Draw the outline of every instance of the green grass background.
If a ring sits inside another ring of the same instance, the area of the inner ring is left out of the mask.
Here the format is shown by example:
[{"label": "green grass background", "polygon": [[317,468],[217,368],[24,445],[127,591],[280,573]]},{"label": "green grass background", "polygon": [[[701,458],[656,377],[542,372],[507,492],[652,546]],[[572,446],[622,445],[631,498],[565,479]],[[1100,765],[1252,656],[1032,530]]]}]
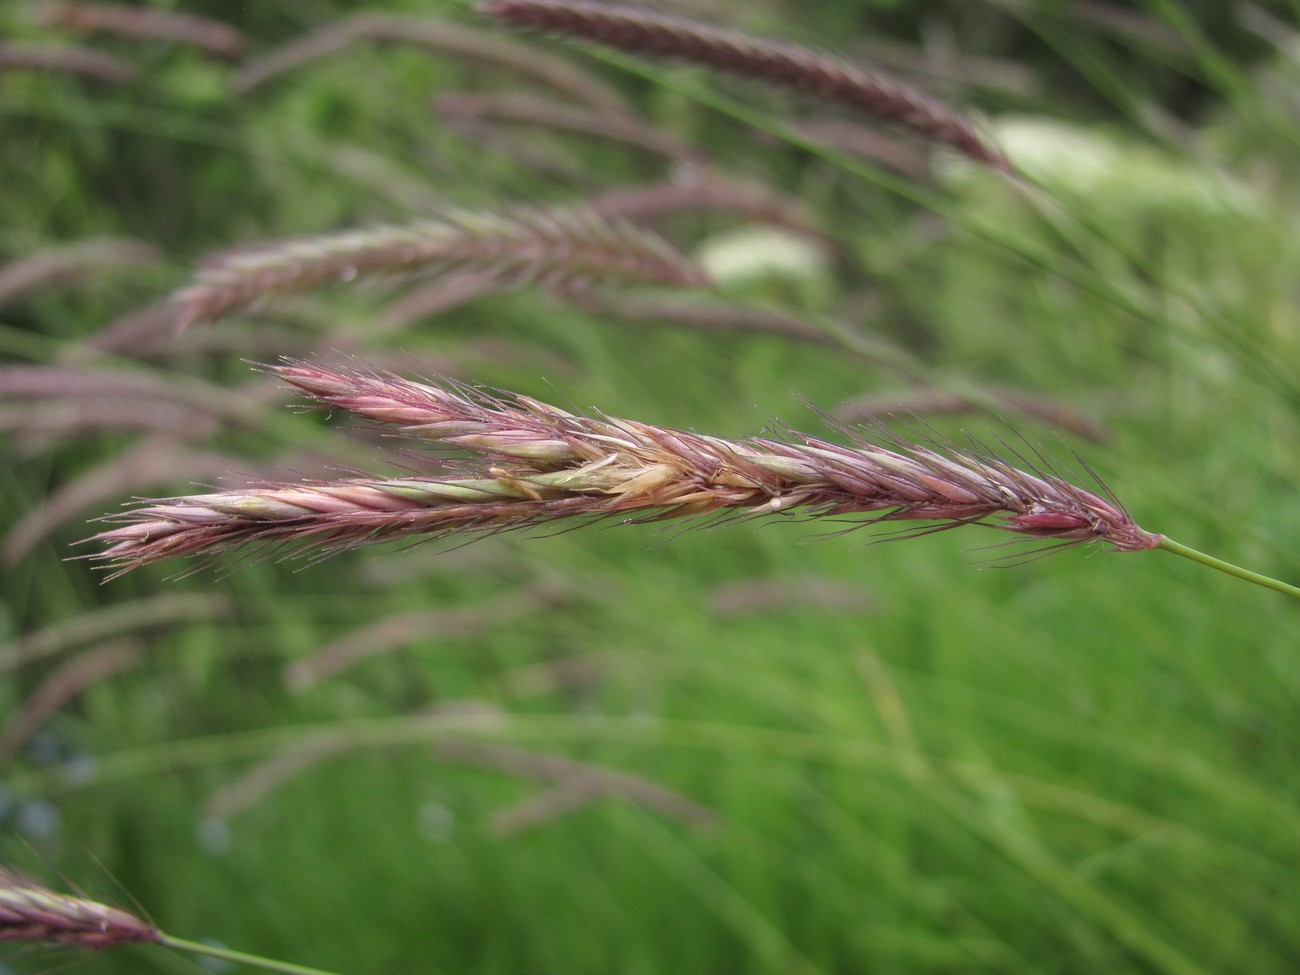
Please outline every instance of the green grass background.
[{"label": "green grass background", "polygon": [[[640,525],[346,555],[322,564],[227,559],[189,576],[155,566],[106,583],[67,547],[88,532],[80,514],[3,572],[0,645],[113,607],[150,615],[158,597],[206,593],[229,600],[220,620],[137,630],[143,663],[78,695],[0,776],[0,857],[52,883],[148,912],[166,931],[346,973],[1293,972],[1300,961],[1300,655],[1293,602],[1162,554],[1071,553],[1013,568],[982,567],[1000,537],[974,528],[893,544],[786,520],[684,531]],[[1160,44],[1051,4],[900,3],[710,5],[712,19],[854,52],[951,32],[959,48],[1026,71],[1029,90],[976,85],[951,94],[994,118],[1031,117],[1053,159],[1038,173],[1058,202],[1036,206],[992,176],[958,170],[924,183],[925,207],[843,166],[754,133],[688,97],[703,86],[777,118],[802,104],[765,91],[661,66],[662,87],[556,43],[536,43],[618,86],[645,117],[704,146],[723,171],[797,197],[840,247],[821,272],[729,284],[733,298],[792,312],[838,314],[968,381],[1047,393],[1108,420],[1110,439],[1084,445],[1026,420],[971,416],[934,421],[946,436],[1023,437],[1058,459],[1077,449],[1146,527],[1262,571],[1296,579],[1298,352],[1296,9],[1279,2],[1269,39],[1241,27],[1242,4],[1141,3],[1125,8],[1164,30]],[[458,377],[614,415],[726,435],[756,434],[775,419],[823,433],[818,408],[901,384],[852,356],[769,337],[724,337],[603,319],[529,290],[486,298],[392,335],[367,336],[386,292],[334,289],[286,314],[216,324],[212,348],[75,359],[84,338],[180,284],[199,256],[216,247],[410,217],[440,206],[574,201],[597,189],[665,178],[664,163],[613,146],[523,129],[525,144],[554,158],[556,174],[475,144],[429,115],[433,92],[517,87],[513,76],[404,46],[357,45],[238,98],[226,93],[232,66],[173,46],[95,40],[141,67],[137,80],[117,87],[36,72],[0,74],[0,254],[13,261],[53,245],[101,235],[140,238],[163,248],[165,263],[48,286],[0,308],[3,364],[82,362],[88,369],[236,386],[251,378],[244,360],[339,346],[453,365]],[[607,798],[503,836],[500,817],[548,788],[526,776],[450,760],[438,741],[485,741],[607,766],[681,792],[715,813],[696,826],[626,799]],[[133,444],[117,433],[35,446],[0,438],[0,527],[16,525],[50,494]],[[349,632],[399,613],[488,607],[476,633],[428,632],[297,695],[285,688],[284,668]],[[350,439],[346,423],[273,405],[251,430],[222,426],[199,445],[269,462],[306,443],[390,470],[375,441]],[[264,51],[357,7],[283,1],[209,6]],[[337,747],[223,820],[208,814],[214,795],[326,733]],[[727,587],[777,581],[841,594],[833,607],[805,598],[726,616],[715,605]],[[702,212],[667,217],[663,232],[688,251],[747,224],[737,214]],[[91,971],[193,971],[193,962],[157,949],[133,949],[74,962]],[[2,675],[0,714],[13,714],[52,670],[97,640]],[[14,40],[58,39],[19,1],[0,17]],[[17,948],[2,960],[16,972],[52,971],[69,957]],[[561,598],[513,617],[499,609],[541,583]],[[478,23],[463,7],[428,3],[406,11]],[[1053,119],[1084,141],[1061,153]],[[144,493],[189,490],[188,477]]]}]

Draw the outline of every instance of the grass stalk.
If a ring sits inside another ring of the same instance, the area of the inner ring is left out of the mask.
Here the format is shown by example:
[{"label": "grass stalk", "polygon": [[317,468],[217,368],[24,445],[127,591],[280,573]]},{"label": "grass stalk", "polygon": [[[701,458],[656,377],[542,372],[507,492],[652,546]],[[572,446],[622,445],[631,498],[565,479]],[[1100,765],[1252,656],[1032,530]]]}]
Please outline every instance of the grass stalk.
[{"label": "grass stalk", "polygon": [[1248,582],[1300,599],[1300,588],[1280,580],[1236,565],[1199,551],[1177,542],[1167,537],[1162,536],[1156,547]]},{"label": "grass stalk", "polygon": [[269,971],[280,972],[286,975],[336,975],[326,970],[296,964],[227,948],[162,934],[158,944],[181,951],[237,964],[241,964]]}]

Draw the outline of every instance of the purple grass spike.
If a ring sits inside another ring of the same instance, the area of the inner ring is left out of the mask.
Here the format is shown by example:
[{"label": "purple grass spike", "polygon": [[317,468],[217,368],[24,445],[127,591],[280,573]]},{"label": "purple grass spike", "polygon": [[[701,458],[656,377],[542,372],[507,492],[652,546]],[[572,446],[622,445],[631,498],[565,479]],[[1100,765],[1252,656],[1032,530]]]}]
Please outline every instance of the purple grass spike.
[{"label": "purple grass spike", "polygon": [[851,107],[909,130],[931,141],[948,145],[976,161],[1011,174],[1013,165],[971,122],[932,97],[879,70],[866,68],[792,43],[761,38],[640,7],[579,0],[486,0],[476,9],[513,25],[544,30],[591,41],[634,54],[672,59],[731,74],[749,77]]},{"label": "purple grass spike", "polygon": [[615,518],[635,522],[715,514],[753,516],[786,512],[813,516],[870,515],[864,522],[937,522],[910,535],[976,523],[1019,535],[1071,545],[1098,543],[1120,552],[1159,547],[1162,538],[1139,527],[1118,502],[1075,486],[1048,470],[1022,470],[992,456],[912,443],[880,427],[880,444],[859,438],[850,446],[791,432],[780,438],[723,439],[611,417],[575,415],[529,398],[303,361],[268,368],[327,407],[346,411],[418,438],[481,455],[456,476],[361,477],[322,482],[274,483],[223,492],[151,501],[109,519],[121,523],[90,539],[108,547],[93,557],[120,572],[173,556],[212,553],[256,545],[300,543],[327,553],[397,538],[462,536],[554,524],[558,520]]},{"label": "purple grass spike", "polygon": [[71,945],[98,950],[141,942],[161,943],[164,936],[156,927],[123,910],[85,899],[57,893],[34,883],[6,868],[0,867],[0,941],[30,941]]},{"label": "purple grass spike", "polygon": [[708,284],[707,275],[660,237],[625,220],[605,218],[588,209],[517,208],[499,214],[460,210],[413,223],[271,242],[218,255],[201,267],[190,284],[173,294],[181,326],[210,322],[276,298],[358,278],[443,273],[465,268],[492,273],[504,288],[535,282],[555,286],[614,280],[691,287]]}]

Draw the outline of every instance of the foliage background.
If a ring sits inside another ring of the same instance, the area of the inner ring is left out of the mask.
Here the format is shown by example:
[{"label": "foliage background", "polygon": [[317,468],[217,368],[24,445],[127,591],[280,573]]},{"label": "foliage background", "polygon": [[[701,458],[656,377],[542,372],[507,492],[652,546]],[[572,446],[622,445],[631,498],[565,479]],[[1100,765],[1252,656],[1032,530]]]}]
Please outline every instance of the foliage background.
[{"label": "foliage background", "polygon": [[[512,73],[405,44],[357,43],[240,96],[230,89],[240,65],[177,45],[95,37],[83,41],[132,63],[136,76],[118,85],[46,71],[0,71],[0,270],[85,239],[139,240],[157,249],[148,260],[83,260],[0,303],[0,517],[9,561],[0,584],[0,711],[16,722],[50,678],[112,644],[134,664],[82,689],[7,756],[0,796],[2,859],[122,904],[139,903],[166,930],[342,972],[1287,972],[1300,963],[1300,670],[1294,605],[1162,555],[1070,554],[1009,569],[980,569],[990,538],[971,529],[888,545],[786,522],[664,533],[649,525],[349,555],[321,564],[233,560],[191,574],[153,567],[105,583],[67,547],[128,496],[186,490],[227,473],[414,463],[338,420],[290,412],[243,361],[337,349],[410,372],[439,372],[626,417],[729,435],[755,434],[775,417],[816,432],[827,411],[863,394],[901,395],[901,381],[844,352],[767,335],[713,335],[592,313],[538,290],[488,295],[400,328],[384,322],[391,289],[341,289],[185,334],[104,331],[179,285],[202,254],[234,244],[407,218],[444,207],[575,201],[609,188],[691,177],[692,168],[610,143],[532,128],[497,126],[488,145],[429,107],[435,95],[529,87]],[[765,261],[762,273],[721,276],[727,300],[796,315],[830,314],[911,350],[937,371],[1053,397],[1108,426],[1105,442],[1090,444],[1018,417],[928,417],[946,436],[1023,437],[1058,458],[1077,448],[1147,528],[1294,580],[1300,515],[1297,499],[1297,10],[1277,3],[693,3],[697,16],[879,59],[986,117],[1061,205],[1049,206],[907,143],[885,145],[904,176],[868,160],[853,173],[560,43],[525,39],[612,84],[642,118],[700,147],[711,170],[789,199],[834,245],[822,251],[790,232],[775,246],[744,213],[697,209],[653,221],[684,250]],[[283,0],[185,5],[238,27],[253,58],[366,5]],[[344,638],[384,651],[303,690],[293,668]],[[20,0],[0,14],[9,43],[77,41]],[[95,971],[188,970],[190,961],[147,949],[80,962]],[[724,80],[716,88],[777,118],[819,114],[800,101]],[[175,423],[97,424],[85,419],[130,396]],[[506,33],[456,4],[407,3],[384,8]],[[163,393],[96,394],[95,381],[160,383]],[[62,959],[14,952],[14,971],[45,971]],[[708,84],[697,72],[658,67],[669,83]]]}]

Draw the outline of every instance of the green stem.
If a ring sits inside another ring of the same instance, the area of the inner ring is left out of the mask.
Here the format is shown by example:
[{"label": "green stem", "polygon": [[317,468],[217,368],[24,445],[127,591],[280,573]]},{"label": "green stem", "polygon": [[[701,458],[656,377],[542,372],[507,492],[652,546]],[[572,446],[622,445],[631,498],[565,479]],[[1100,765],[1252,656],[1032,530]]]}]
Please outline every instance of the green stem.
[{"label": "green stem", "polygon": [[1284,593],[1296,598],[1300,598],[1300,588],[1277,579],[1249,570],[1198,551],[1166,537],[1162,537],[1157,547],[1247,581],[1257,585]]},{"label": "green stem", "polygon": [[281,961],[212,945],[163,934],[160,943],[165,946],[186,952],[291,975],[336,975],[334,973],[323,970]]}]

